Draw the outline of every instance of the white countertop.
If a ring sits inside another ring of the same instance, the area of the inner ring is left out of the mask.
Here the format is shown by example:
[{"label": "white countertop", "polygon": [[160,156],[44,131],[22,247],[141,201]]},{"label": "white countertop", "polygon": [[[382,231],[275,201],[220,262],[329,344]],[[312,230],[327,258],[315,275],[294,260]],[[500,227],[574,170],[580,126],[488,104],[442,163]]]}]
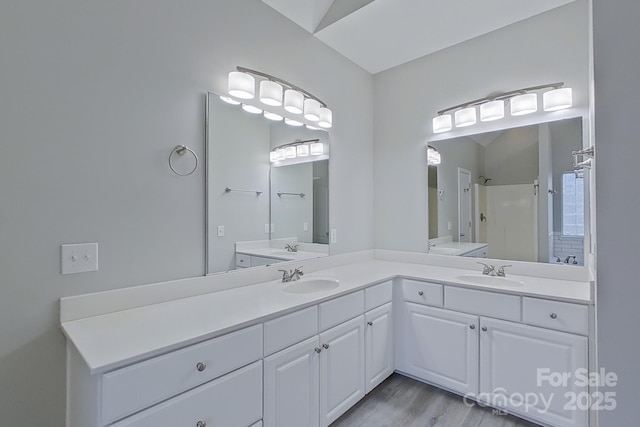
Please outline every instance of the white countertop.
[{"label": "white countertop", "polygon": [[271,258],[284,261],[313,259],[319,257],[328,256],[328,254],[319,252],[299,250],[296,252],[289,252],[285,249],[281,249],[266,247],[262,248],[241,249],[235,251],[237,254],[241,254]]},{"label": "white countertop", "polygon": [[591,303],[591,283],[526,276],[509,275],[510,278],[522,281],[525,285],[515,286],[502,285],[498,286],[478,285],[464,282],[458,277],[465,274],[479,274],[478,269],[470,270],[412,263],[375,260],[366,260],[357,263],[319,270],[306,274],[305,278],[317,276],[339,278],[341,285],[334,289],[308,294],[290,294],[282,291],[283,284],[276,280],[190,297],[63,322],[62,329],[84,359],[92,373],[100,373],[116,368],[187,345],[198,342],[308,306],[399,276],[478,289],[587,304]]},{"label": "white countertop", "polygon": [[[449,255],[458,256],[463,255],[468,253],[488,246],[488,244],[486,243],[456,242],[449,242],[445,243],[436,244],[431,247],[429,253],[436,254]],[[443,253],[439,253],[439,250],[443,248],[449,250],[452,252]]]}]

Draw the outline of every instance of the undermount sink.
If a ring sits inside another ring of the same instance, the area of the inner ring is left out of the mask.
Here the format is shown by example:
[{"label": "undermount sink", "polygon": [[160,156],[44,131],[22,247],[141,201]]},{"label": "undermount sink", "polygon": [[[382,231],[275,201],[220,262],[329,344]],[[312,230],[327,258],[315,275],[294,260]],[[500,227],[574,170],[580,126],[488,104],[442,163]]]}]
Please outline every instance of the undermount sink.
[{"label": "undermount sink", "polygon": [[301,294],[319,292],[333,289],[339,286],[339,279],[335,278],[327,278],[309,277],[297,280],[286,285],[283,289],[284,292]]},{"label": "undermount sink", "polygon": [[291,256],[297,253],[295,252],[291,252],[284,250],[277,250],[273,251],[270,251],[269,254],[272,255],[276,256],[280,255]]},{"label": "undermount sink", "polygon": [[483,275],[479,274],[467,274],[456,277],[459,279],[468,282],[476,284],[484,285],[501,286],[521,286],[525,284],[523,282],[505,277]]},{"label": "undermount sink", "polygon": [[428,250],[430,254],[443,255],[456,255],[462,252],[458,249],[453,248],[437,247],[432,247]]}]

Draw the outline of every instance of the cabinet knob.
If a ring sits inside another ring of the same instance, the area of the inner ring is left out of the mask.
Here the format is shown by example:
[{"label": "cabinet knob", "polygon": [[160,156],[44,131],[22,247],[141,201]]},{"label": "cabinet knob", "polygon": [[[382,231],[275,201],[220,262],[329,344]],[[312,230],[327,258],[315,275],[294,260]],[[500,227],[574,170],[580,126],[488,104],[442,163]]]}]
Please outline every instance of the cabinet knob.
[{"label": "cabinet knob", "polygon": [[196,427],[206,427],[206,422],[204,421],[199,421],[196,423]]},{"label": "cabinet knob", "polygon": [[484,332],[486,332],[488,330],[486,326],[484,326],[480,329]]},{"label": "cabinet knob", "polygon": [[419,296],[423,296],[424,294],[424,292],[423,291],[419,291],[418,294]]},{"label": "cabinet knob", "polygon": [[[205,371],[206,367],[206,363],[202,362],[198,362],[196,365],[196,367],[197,371],[201,372]],[[204,425],[202,426],[204,427]]]},{"label": "cabinet knob", "polygon": [[329,348],[329,344],[326,343],[321,346],[325,349],[328,349]]},{"label": "cabinet knob", "polygon": [[318,347],[316,347],[315,350],[315,352],[319,354],[320,352],[321,354],[322,349]]},{"label": "cabinet knob", "polygon": [[556,319],[557,318],[557,314],[555,313],[551,313],[550,316],[552,319]]},{"label": "cabinet knob", "polygon": [[475,324],[471,324],[470,326],[469,324],[470,329],[474,330],[476,328]]},{"label": "cabinet knob", "polygon": [[373,324],[373,322],[369,321],[367,323],[368,326],[372,326]]}]

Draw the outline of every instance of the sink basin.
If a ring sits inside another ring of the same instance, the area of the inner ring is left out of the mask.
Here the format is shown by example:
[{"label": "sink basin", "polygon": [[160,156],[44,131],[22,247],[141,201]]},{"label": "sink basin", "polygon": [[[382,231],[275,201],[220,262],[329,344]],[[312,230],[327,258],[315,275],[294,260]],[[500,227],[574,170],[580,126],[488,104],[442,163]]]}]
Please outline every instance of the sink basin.
[{"label": "sink basin", "polygon": [[437,247],[432,247],[428,250],[430,254],[445,255],[456,255],[460,254],[461,250],[453,248]]},{"label": "sink basin", "polygon": [[291,283],[287,284],[283,289],[284,292],[300,294],[319,292],[333,289],[339,286],[339,279],[335,278],[329,278],[309,277],[307,278],[303,278]]},{"label": "sink basin", "polygon": [[279,256],[288,256],[295,257],[295,254],[298,252],[291,252],[284,250],[275,250],[269,252],[270,255]]},{"label": "sink basin", "polygon": [[525,284],[523,282],[505,277],[492,276],[477,274],[468,274],[459,276],[458,275],[458,279],[475,284],[485,285],[500,286],[521,286]]}]

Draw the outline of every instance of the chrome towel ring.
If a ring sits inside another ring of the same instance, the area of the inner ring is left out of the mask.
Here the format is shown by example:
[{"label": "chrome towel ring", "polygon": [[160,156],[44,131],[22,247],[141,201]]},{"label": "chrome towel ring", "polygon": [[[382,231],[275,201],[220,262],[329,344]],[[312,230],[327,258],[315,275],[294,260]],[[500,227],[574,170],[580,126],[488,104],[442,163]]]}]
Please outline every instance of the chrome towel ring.
[{"label": "chrome towel ring", "polygon": [[[169,165],[171,169],[176,175],[181,176],[187,176],[193,174],[197,170],[198,166],[198,157],[196,153],[191,149],[185,145],[177,145],[171,152],[169,156]],[[172,156],[176,153],[182,157],[187,151],[192,154],[195,160],[195,164],[192,170],[186,173],[181,173],[177,171],[174,167],[172,163]]]}]

